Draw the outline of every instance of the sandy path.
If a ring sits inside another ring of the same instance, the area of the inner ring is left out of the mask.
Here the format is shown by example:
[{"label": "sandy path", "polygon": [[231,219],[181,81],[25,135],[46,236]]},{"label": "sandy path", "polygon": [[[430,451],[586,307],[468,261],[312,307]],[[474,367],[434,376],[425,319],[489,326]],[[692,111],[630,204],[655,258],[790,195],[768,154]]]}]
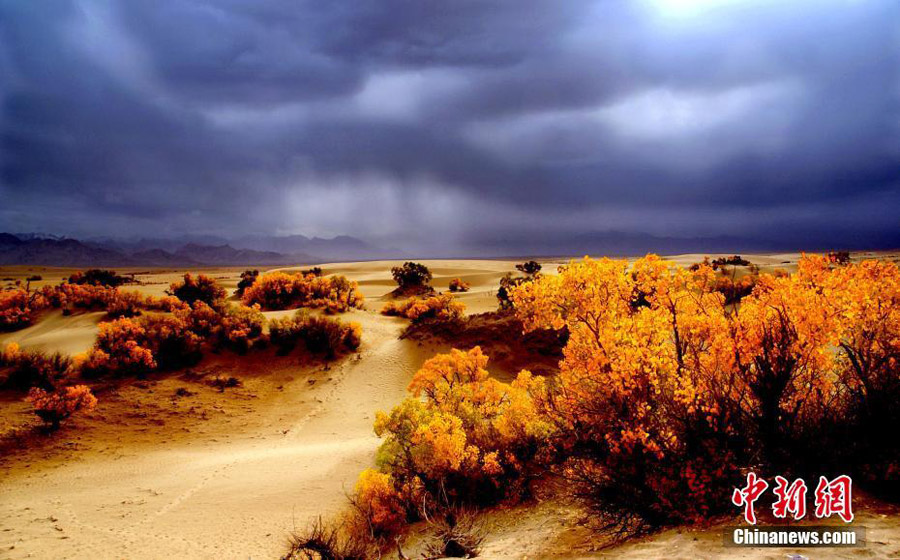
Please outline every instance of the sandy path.
[{"label": "sandy path", "polygon": [[173,449],[120,456],[85,456],[52,468],[18,470],[0,485],[0,514],[4,543],[12,542],[15,549],[0,550],[0,558],[273,558],[281,551],[285,534],[295,522],[301,528],[311,516],[337,511],[343,506],[343,490],[351,488],[359,471],[371,465],[378,442],[371,429],[375,411],[390,407],[402,399],[409,379],[425,357],[414,344],[397,339],[404,322],[362,311],[351,318],[364,324],[363,359],[350,358],[334,368],[334,382],[317,394],[312,406],[287,425],[277,425],[263,433],[238,433],[220,442],[186,444]]}]

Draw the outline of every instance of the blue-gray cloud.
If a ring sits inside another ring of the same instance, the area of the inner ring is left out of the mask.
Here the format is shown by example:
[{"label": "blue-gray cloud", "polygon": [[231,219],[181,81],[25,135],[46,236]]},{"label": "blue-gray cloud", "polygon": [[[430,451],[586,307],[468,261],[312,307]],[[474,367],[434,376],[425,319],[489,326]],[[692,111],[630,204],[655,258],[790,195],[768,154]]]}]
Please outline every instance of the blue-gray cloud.
[{"label": "blue-gray cloud", "polygon": [[530,228],[551,235],[610,229],[696,235],[781,231],[801,239],[834,226],[877,238],[897,229],[896,206],[900,196],[900,4],[892,0],[697,0],[440,2],[403,0],[383,2],[104,0],[9,1],[0,3],[0,229],[84,234],[297,232],[323,234],[349,233],[400,242],[409,239],[452,244],[520,234]]}]

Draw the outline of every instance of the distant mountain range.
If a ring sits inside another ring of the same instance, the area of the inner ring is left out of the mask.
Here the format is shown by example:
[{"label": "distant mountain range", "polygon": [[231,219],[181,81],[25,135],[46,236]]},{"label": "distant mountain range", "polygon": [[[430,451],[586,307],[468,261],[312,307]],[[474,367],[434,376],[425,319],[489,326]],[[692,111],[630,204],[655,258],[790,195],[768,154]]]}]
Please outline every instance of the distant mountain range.
[{"label": "distant mountain range", "polygon": [[273,266],[318,263],[345,260],[358,260],[386,254],[358,239],[346,236],[328,239],[299,236],[277,237],[249,237],[230,241],[210,236],[176,239],[152,239],[120,240],[101,238],[81,240],[34,233],[24,234],[0,233],[0,265],[26,264],[70,267],[129,266],[173,267],[178,266]]},{"label": "distant mountain range", "polygon": [[248,236],[232,239],[210,236],[185,236],[178,238],[137,238],[131,239],[91,238],[80,240],[38,233],[0,233],[0,265],[24,264],[73,267],[283,266],[382,259],[559,257],[589,255],[632,256],[654,253],[665,255],[693,253],[770,253],[786,251],[867,250],[900,248],[900,233],[877,236],[838,231],[814,232],[804,237],[797,234],[788,236],[791,242],[736,236],[688,237],[657,236],[644,233],[613,231],[590,232],[578,235],[548,234],[536,231],[525,234],[469,240],[468,248],[455,248],[418,252],[379,248],[357,238],[344,235],[329,239],[299,235],[281,236]]}]

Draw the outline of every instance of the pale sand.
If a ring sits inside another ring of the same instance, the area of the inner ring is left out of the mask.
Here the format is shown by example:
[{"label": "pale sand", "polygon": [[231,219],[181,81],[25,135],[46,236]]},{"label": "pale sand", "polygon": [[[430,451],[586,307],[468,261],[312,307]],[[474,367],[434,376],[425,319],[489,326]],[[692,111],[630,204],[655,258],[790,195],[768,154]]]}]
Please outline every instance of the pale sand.
[{"label": "pale sand", "polygon": [[[361,358],[349,357],[325,372],[321,367],[250,356],[224,365],[230,355],[215,356],[206,366],[210,371],[239,372],[245,387],[223,393],[170,376],[158,378],[145,388],[127,387],[101,402],[96,413],[57,434],[58,444],[26,450],[4,460],[0,499],[0,558],[276,558],[282,550],[285,533],[294,526],[303,527],[311,517],[340,511],[359,471],[372,465],[379,441],[371,431],[375,411],[388,409],[404,397],[406,384],[422,362],[441,349],[397,338],[407,322],[377,314],[393,285],[388,269],[400,262],[375,262],[323,265],[326,273],[341,273],[359,282],[368,302],[367,310],[351,312],[345,319],[361,322],[364,331]],[[492,531],[484,546],[483,558],[605,557],[648,558],[785,558],[786,550],[723,549],[720,528],[673,530],[604,550],[593,550],[604,541],[583,528],[575,509],[552,500],[538,505],[485,515]],[[472,291],[459,295],[471,314],[496,309],[495,291],[502,275],[515,269],[511,260],[421,261],[433,270],[435,288],[443,291],[454,276],[471,283]],[[56,311],[31,328],[0,336],[0,345],[13,340],[24,346],[71,353],[88,349],[102,314],[93,313],[64,317]],[[870,529],[870,546],[857,550],[818,549],[804,552],[812,558],[871,558],[900,556],[900,523],[895,510],[878,504],[860,514]],[[139,275],[144,293],[160,295],[180,270]],[[29,418],[26,406],[8,396],[0,402],[6,427]],[[795,267],[794,255],[746,256],[766,269]],[[204,270],[233,290],[241,269]],[[72,271],[42,268],[44,282],[54,283]],[[0,268],[0,277],[21,277],[34,272],[18,267]],[[198,394],[179,400],[171,397],[177,387],[187,387]],[[701,256],[690,255],[673,258],[682,265],[698,261]],[[551,274],[562,260],[545,261],[545,271]]]}]

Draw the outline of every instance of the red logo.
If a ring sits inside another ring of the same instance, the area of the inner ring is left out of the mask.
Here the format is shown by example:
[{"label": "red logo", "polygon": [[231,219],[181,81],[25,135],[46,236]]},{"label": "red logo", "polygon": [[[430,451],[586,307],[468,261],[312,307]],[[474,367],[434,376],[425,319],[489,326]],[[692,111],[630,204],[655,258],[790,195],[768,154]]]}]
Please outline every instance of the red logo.
[{"label": "red logo", "polygon": [[[852,522],[854,518],[852,507],[852,479],[846,475],[841,475],[830,481],[822,475],[814,492],[814,513],[817,518],[827,518],[837,514],[846,524]],[[776,498],[772,506],[773,514],[776,518],[784,519],[790,516],[797,520],[805,518],[807,510],[807,486],[804,480],[799,478],[790,483],[784,477],[776,476],[773,491]],[[744,519],[748,524],[755,525],[757,521],[755,510],[755,503],[769,487],[768,482],[758,477],[753,471],[747,474],[746,486],[734,489],[731,500],[734,505],[743,508]]]}]

